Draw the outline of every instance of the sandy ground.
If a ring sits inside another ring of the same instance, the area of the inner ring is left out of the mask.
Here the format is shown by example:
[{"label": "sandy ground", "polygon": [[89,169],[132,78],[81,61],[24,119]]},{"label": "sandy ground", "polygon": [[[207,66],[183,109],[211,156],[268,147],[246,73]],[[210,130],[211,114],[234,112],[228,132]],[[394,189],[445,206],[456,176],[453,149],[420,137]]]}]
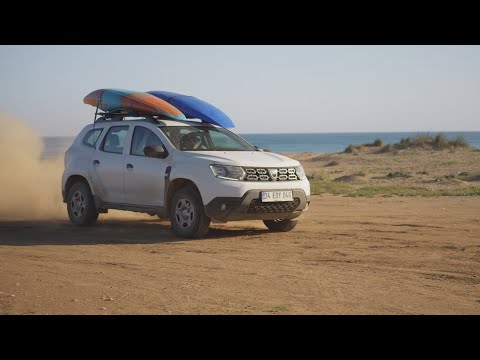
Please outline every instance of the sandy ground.
[{"label": "sandy ground", "polygon": [[261,222],[239,222],[213,228],[208,239],[186,241],[172,236],[168,222],[141,215],[133,215],[125,219],[117,219],[115,214],[102,215],[96,228],[80,228],[70,225],[66,220],[48,221],[0,221],[0,313],[5,314],[374,314],[480,314],[480,199],[452,197],[436,198],[357,198],[328,196],[313,196],[311,208],[292,233],[269,233]]}]

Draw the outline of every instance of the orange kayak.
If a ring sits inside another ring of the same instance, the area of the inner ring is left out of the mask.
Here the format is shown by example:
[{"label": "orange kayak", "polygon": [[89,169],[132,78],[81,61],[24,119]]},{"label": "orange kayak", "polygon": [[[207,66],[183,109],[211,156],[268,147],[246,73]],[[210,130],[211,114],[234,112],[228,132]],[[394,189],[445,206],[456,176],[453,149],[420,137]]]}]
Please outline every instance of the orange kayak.
[{"label": "orange kayak", "polygon": [[138,114],[163,115],[176,120],[186,120],[185,115],[175,107],[167,102],[153,95],[146,93],[120,89],[100,89],[92,92],[85,97],[83,101],[85,103],[97,107],[103,111],[108,112],[125,111],[133,115]]}]

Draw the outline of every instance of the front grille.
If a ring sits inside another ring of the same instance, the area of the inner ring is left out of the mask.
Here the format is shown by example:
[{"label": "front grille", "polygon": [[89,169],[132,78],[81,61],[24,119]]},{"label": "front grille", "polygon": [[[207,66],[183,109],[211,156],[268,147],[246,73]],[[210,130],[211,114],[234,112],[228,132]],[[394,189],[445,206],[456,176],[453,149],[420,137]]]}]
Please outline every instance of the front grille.
[{"label": "front grille", "polygon": [[298,180],[298,176],[296,174],[295,168],[245,168],[246,175],[245,180],[250,181],[291,181]]},{"label": "front grille", "polygon": [[253,199],[250,204],[247,213],[252,214],[275,213],[281,213],[292,212],[299,206],[300,202],[300,198],[294,198],[294,201],[289,201],[268,203],[264,203],[259,199]]}]

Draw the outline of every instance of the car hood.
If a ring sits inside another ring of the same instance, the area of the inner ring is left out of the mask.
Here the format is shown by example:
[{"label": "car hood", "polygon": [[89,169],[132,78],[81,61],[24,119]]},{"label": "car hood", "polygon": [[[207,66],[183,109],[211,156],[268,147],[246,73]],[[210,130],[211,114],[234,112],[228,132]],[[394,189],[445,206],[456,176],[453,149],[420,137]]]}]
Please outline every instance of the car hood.
[{"label": "car hood", "polygon": [[257,151],[184,151],[181,156],[191,159],[206,161],[213,164],[234,165],[248,167],[292,167],[300,165],[298,161],[276,153]]}]

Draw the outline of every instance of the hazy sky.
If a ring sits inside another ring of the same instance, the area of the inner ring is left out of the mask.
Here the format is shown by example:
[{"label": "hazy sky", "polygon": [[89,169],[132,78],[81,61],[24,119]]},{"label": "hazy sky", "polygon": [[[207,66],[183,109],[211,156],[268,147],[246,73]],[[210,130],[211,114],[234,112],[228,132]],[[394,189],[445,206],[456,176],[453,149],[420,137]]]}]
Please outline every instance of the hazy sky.
[{"label": "hazy sky", "polygon": [[0,112],[22,117],[43,135],[75,135],[85,125],[93,120],[95,108],[83,103],[83,97],[93,90],[101,88],[122,88],[142,91],[165,90],[189,94],[210,102],[220,108],[231,117],[239,133],[272,132],[324,132],[480,130],[480,46],[0,46]]}]

